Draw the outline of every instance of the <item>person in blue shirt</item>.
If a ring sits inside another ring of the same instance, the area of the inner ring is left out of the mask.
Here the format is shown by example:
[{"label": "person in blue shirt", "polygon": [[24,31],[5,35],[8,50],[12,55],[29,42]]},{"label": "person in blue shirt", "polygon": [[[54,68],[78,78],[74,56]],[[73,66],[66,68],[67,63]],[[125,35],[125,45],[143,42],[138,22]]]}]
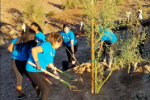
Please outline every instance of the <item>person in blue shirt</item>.
[{"label": "person in blue shirt", "polygon": [[42,30],[39,25],[35,22],[33,22],[32,24],[31,22],[30,28],[36,32],[36,36],[35,36],[37,43],[41,43],[47,40],[45,40],[46,38],[46,36],[44,35]]},{"label": "person in blue shirt", "polygon": [[[67,50],[66,51],[68,58],[69,63],[68,68],[74,67],[75,65],[75,59],[72,59],[75,57],[76,59],[77,47],[78,49],[77,41],[74,34],[70,29],[70,25],[68,24],[64,24],[63,27],[63,31],[60,32],[61,36],[62,34],[64,46],[65,46],[69,49]],[[72,54],[72,55],[67,51],[69,50]]]},{"label": "person in blue shirt", "polygon": [[[18,37],[15,38],[10,44],[7,49],[11,52],[12,52],[12,67],[16,75],[16,82],[17,80],[16,85],[17,90],[19,97],[18,95],[18,99],[21,99],[26,97],[26,95],[22,93],[22,86],[23,74],[24,74],[28,77],[29,77],[27,73],[26,72],[25,68],[27,59],[31,52],[31,48],[35,46],[36,46],[36,42],[34,38],[35,36],[35,32],[33,30],[29,29],[30,30],[25,30],[27,31],[23,32],[22,36]],[[36,86],[33,82],[32,85],[35,89],[36,87]]]},{"label": "person in blue shirt", "polygon": [[103,52],[102,54],[103,58],[103,61],[106,62],[106,44],[110,49],[109,55],[110,57],[109,62],[109,66],[107,67],[111,68],[112,63],[113,59],[112,54],[115,46],[116,40],[117,42],[117,37],[112,31],[105,28],[103,30],[100,26],[99,29],[101,35],[102,33],[100,48],[102,48]]},{"label": "person in blue shirt", "polygon": [[[46,36],[44,35],[42,30],[40,26],[35,22],[33,22],[32,24],[31,22],[30,28],[36,32],[36,36],[35,36],[37,43],[41,43],[46,41]],[[48,80],[49,78],[49,77],[45,72],[45,76]],[[29,80],[29,79],[30,78],[26,79]]]},{"label": "person in blue shirt", "polygon": [[33,81],[38,87],[38,93],[42,92],[41,96],[41,100],[48,100],[49,91],[49,87],[47,81],[46,81],[44,73],[41,69],[41,68],[45,70],[46,70],[47,65],[48,67],[53,69],[53,71],[54,69],[54,75],[56,71],[54,66],[53,63],[55,53],[55,49],[59,48],[61,45],[63,40],[61,35],[58,33],[51,33],[46,39],[46,41],[31,49],[32,52],[29,58],[28,57],[28,61],[29,61],[33,63],[36,65],[36,68],[28,63],[26,64],[26,68],[27,72],[29,75],[31,79],[31,81]]}]

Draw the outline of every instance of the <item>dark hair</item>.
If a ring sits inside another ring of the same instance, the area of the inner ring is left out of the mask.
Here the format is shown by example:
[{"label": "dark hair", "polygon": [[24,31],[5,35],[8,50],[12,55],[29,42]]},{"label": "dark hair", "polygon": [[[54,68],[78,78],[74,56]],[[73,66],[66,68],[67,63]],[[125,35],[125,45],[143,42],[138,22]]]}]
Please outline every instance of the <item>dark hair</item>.
[{"label": "dark hair", "polygon": [[40,26],[35,22],[31,23],[31,25],[33,25],[37,27],[38,27],[38,31],[42,32],[43,34],[43,32]]},{"label": "dark hair", "polygon": [[15,44],[17,47],[16,49],[19,53],[21,51],[24,46],[25,46],[25,51],[26,55],[28,51],[31,47],[32,45],[33,47],[36,46],[35,35],[36,33],[31,29],[27,30],[26,30],[22,36],[20,36]]},{"label": "dark hair", "polygon": [[70,28],[70,25],[68,24],[64,24],[63,27],[63,29],[67,27]]},{"label": "dark hair", "polygon": [[46,41],[53,43],[52,44],[53,46],[56,42],[61,43],[63,40],[62,35],[58,33],[54,33],[54,32],[50,34],[46,39]]}]

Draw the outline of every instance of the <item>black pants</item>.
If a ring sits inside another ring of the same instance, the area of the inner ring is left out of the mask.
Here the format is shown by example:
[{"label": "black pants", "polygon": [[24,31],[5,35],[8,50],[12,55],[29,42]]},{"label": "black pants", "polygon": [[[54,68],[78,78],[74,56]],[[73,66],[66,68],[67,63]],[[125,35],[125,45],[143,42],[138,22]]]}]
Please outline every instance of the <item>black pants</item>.
[{"label": "black pants", "polygon": [[[28,76],[26,69],[25,71],[26,61],[21,61],[13,59],[12,60],[12,66],[16,75],[17,83],[16,81],[17,85],[16,83],[17,86],[22,86],[23,74],[25,74],[30,80],[29,74]],[[34,89],[36,86],[33,82],[32,85]]]},{"label": "black pants", "polygon": [[107,52],[107,47],[109,51],[110,49],[110,47],[111,43],[106,41],[104,41],[103,46],[102,59],[106,58]]},{"label": "black pants", "polygon": [[[66,46],[68,50],[67,49],[66,51],[69,63],[70,62],[74,61],[76,60],[72,58],[72,55],[67,51],[69,50],[72,54],[72,52],[71,47],[64,45]],[[77,50],[78,46],[78,45],[77,42],[75,46],[74,44],[74,49],[75,59],[76,57]]]},{"label": "black pants", "polygon": [[38,91],[37,89],[38,95],[41,93],[41,100],[48,100],[49,91],[49,87],[47,81],[46,81],[44,72],[28,72],[28,74],[33,82],[34,83],[38,86]]},{"label": "black pants", "polygon": [[141,44],[137,45],[137,47],[139,51],[141,58],[142,56],[143,51],[142,51],[144,47],[144,44],[143,43],[139,43]]}]

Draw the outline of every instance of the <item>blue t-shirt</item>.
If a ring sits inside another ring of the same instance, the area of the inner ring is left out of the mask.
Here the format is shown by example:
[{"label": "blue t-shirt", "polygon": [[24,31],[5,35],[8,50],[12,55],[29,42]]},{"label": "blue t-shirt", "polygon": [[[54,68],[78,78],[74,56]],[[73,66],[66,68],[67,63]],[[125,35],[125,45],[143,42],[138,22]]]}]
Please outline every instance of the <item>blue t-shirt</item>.
[{"label": "blue t-shirt", "polygon": [[59,33],[63,36],[63,40],[65,44],[66,45],[70,47],[71,47],[71,45],[70,41],[73,40],[74,40],[74,46],[77,42],[77,39],[76,41],[75,36],[73,32],[69,30],[69,32],[67,34],[63,31],[62,31]]},{"label": "blue t-shirt", "polygon": [[35,36],[36,40],[40,41],[41,42],[45,42],[46,40],[46,36],[41,32],[35,34],[37,35]]},{"label": "blue t-shirt", "polygon": [[[117,41],[117,37],[116,36],[113,32],[105,28],[104,27],[104,32],[101,38],[101,41],[106,41],[111,43],[115,43]],[[102,35],[101,27],[100,30],[99,30]]]},{"label": "blue t-shirt", "polygon": [[13,46],[14,45],[12,53],[12,58],[20,61],[27,61],[28,57],[29,54],[30,56],[32,46],[30,47],[27,53],[25,52],[26,48],[26,46],[25,46],[20,50],[22,51],[16,50],[17,46],[17,44],[16,43],[19,37],[16,37],[12,42]]},{"label": "blue t-shirt", "polygon": [[[47,65],[53,63],[55,53],[55,49],[53,48],[52,47],[50,42],[44,42],[38,45],[41,46],[43,50],[43,52],[38,53],[38,60],[41,67],[42,68],[45,70],[46,70]],[[29,61],[35,64],[35,62],[31,53],[30,55],[27,62],[26,66],[26,70],[30,72],[43,72],[43,71],[39,70],[41,71],[39,71],[33,66],[28,63],[28,61]]]}]

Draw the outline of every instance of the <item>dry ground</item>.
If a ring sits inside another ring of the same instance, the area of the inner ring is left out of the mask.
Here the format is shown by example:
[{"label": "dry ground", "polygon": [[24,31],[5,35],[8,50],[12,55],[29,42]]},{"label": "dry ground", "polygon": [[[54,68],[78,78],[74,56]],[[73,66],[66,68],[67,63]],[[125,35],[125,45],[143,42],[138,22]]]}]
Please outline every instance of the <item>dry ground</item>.
[{"label": "dry ground", "polygon": [[[119,69],[119,68],[114,71],[111,76],[102,88],[99,94],[91,94],[90,92],[91,84],[90,86],[91,80],[91,74],[89,73],[79,74],[74,72],[72,68],[72,70],[65,71],[74,78],[79,80],[76,82],[72,81],[64,75],[60,74],[61,78],[65,80],[70,83],[70,84],[75,86],[82,91],[76,92],[74,92],[68,89],[67,86],[60,82],[50,77],[50,81],[56,85],[50,85],[50,90],[49,99],[47,100],[150,100],[150,93],[150,82],[149,80],[146,84],[141,78],[147,73],[149,72],[144,68],[147,68],[150,72],[150,66],[148,65],[140,65],[136,72],[131,74],[127,74],[127,72],[124,68],[123,70]],[[14,72],[11,66],[11,53],[8,52],[6,48],[11,41],[4,38],[15,38],[16,36],[15,34],[20,32],[16,29],[16,25],[18,28],[18,24],[13,22],[12,19],[14,18],[14,14],[6,12],[11,8],[15,8],[19,10],[20,12],[24,11],[24,7],[20,7],[23,3],[25,0],[1,0],[1,23],[0,28],[1,26],[0,34],[1,38],[0,59],[1,66],[0,67],[1,71],[0,75],[1,79],[0,84],[1,92],[0,94],[1,100],[16,100],[17,94],[15,87],[16,83],[16,80]],[[43,19],[43,22],[46,21],[49,23],[44,26],[44,32],[45,34],[50,33],[53,31],[57,32],[61,30],[62,28],[62,24],[67,22],[71,24],[72,25],[72,29],[75,33],[75,31],[79,31],[79,22],[80,16],[84,13],[82,9],[78,9],[64,10],[60,9],[60,7],[63,2],[63,0],[38,0],[41,2],[40,5],[43,5],[45,13],[47,13],[50,11],[55,11],[56,13],[57,14],[50,19]],[[90,61],[90,49],[87,45],[86,41],[86,37],[79,37],[78,39],[77,37],[79,47],[78,49],[77,58],[80,64],[84,62],[86,62]],[[28,98],[24,100],[35,100],[36,95],[32,87],[31,86],[30,81],[26,81],[27,77],[25,76],[24,76],[23,85],[23,91],[28,97]],[[61,62],[66,60],[67,58],[64,47],[60,47],[56,52],[55,61],[54,63],[56,67],[61,68]],[[130,7],[133,12],[138,10],[138,8],[134,4],[138,4],[140,0],[123,0],[125,4],[126,2],[126,7],[124,7],[124,11],[126,11]],[[142,1],[143,9],[144,11],[148,11],[147,10],[150,6],[150,1],[144,1],[143,3]],[[149,12],[147,12],[145,18],[148,18],[150,14]],[[30,23],[27,24],[30,25]],[[106,75],[108,74],[107,72]],[[141,94],[144,93],[143,95]]]}]

